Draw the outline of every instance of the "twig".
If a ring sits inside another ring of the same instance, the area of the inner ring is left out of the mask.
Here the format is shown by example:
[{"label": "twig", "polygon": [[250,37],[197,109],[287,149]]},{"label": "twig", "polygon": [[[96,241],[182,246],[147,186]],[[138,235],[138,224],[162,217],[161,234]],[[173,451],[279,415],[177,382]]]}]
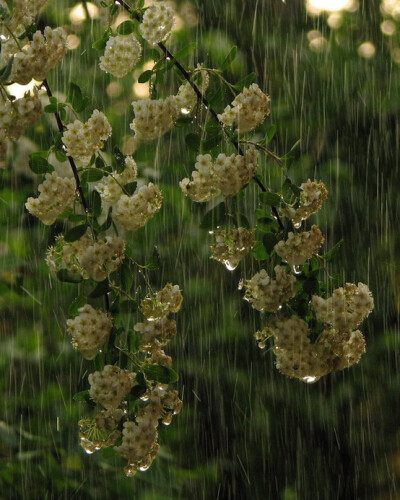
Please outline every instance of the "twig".
[{"label": "twig", "polygon": [[[173,60],[174,64],[189,84],[190,84],[196,95],[224,131],[224,123],[219,119],[216,111],[210,106],[208,101],[202,93],[198,86],[190,79],[190,74],[166,47],[162,42],[156,44],[163,52],[166,58],[171,61]],[[132,15],[132,8],[123,0],[113,0],[115,4],[119,4],[128,12]],[[240,155],[244,156],[244,153],[240,146],[239,142],[234,140],[228,136],[230,141],[234,146]],[[276,207],[272,207],[273,214],[276,218],[281,230],[283,230],[284,226],[280,218]],[[263,192],[267,191],[261,180],[255,177],[255,181]],[[140,15],[134,14],[137,21],[141,22]]]},{"label": "twig", "polygon": [[[81,186],[77,167],[74,160],[71,156],[67,156],[69,162],[74,176],[76,185],[76,189],[78,193],[83,207],[85,212],[86,217],[90,217],[90,211],[89,206],[85,197]],[[65,127],[59,113],[56,111],[54,114],[56,119],[57,125],[60,133],[64,133]],[[53,97],[51,89],[48,83],[47,79],[45,79],[42,84],[44,87],[49,98]],[[110,307],[109,298],[107,293],[104,294],[104,299],[106,310],[109,311]],[[95,233],[91,224],[89,224],[92,234],[94,241],[97,241],[97,237]]]}]

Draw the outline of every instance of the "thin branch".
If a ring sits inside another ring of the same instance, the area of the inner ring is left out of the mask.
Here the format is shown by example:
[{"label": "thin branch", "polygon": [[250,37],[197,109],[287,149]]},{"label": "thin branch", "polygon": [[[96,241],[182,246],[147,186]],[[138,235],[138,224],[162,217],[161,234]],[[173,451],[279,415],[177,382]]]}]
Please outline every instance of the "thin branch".
[{"label": "thin branch", "polygon": [[[216,111],[210,106],[208,101],[202,93],[198,86],[191,80],[189,73],[167,48],[162,42],[156,44],[163,52],[167,60],[173,61],[176,67],[188,83],[190,84],[196,95],[224,131],[224,123],[219,119]],[[113,0],[115,4],[120,5],[128,12],[132,15],[132,8],[123,0]],[[240,155],[244,156],[244,153],[240,146],[239,142],[234,140],[228,136],[230,141],[234,146]],[[277,220],[281,230],[283,230],[284,226],[280,218],[276,207],[272,207],[273,213]],[[263,192],[267,191],[261,180],[256,177],[255,181]],[[137,21],[141,22],[140,15],[134,14]]]},{"label": "thin branch", "polygon": [[[77,167],[74,160],[71,156],[67,156],[69,162],[74,176],[76,185],[76,189],[78,193],[83,207],[86,215],[88,218],[90,215],[90,211],[89,206],[85,197],[81,186]],[[65,127],[59,113],[55,112],[54,114],[56,119],[57,125],[60,133],[64,133]],[[53,97],[51,89],[48,83],[47,79],[45,79],[42,84],[43,85],[49,98]],[[109,311],[110,307],[109,298],[107,293],[104,294],[104,299],[106,310]],[[98,241],[96,235],[91,224],[89,224],[91,229],[94,241]]]},{"label": "thin branch", "polygon": [[[89,207],[81,186],[77,168],[73,158],[71,156],[67,156],[68,160],[70,164],[75,180],[76,185],[76,189],[79,194],[80,199],[86,215],[89,215],[90,213]],[[57,125],[60,133],[64,133],[65,127],[58,112],[54,113],[56,119]],[[48,83],[47,79],[45,79],[42,84],[46,90],[47,94],[49,98],[54,97]]]}]

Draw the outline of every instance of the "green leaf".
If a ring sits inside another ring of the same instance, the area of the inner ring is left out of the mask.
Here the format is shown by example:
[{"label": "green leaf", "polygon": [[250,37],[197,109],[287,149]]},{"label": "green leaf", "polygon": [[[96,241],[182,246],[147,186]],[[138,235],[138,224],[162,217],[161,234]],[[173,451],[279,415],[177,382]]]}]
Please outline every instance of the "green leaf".
[{"label": "green leaf", "polygon": [[269,258],[269,254],[266,250],[262,242],[258,240],[252,250],[253,255],[256,260],[265,260]]},{"label": "green leaf", "polygon": [[259,195],[259,199],[261,203],[270,206],[275,206],[273,207],[279,206],[281,202],[281,198],[278,194],[271,192],[261,192]]},{"label": "green leaf", "polygon": [[237,90],[242,91],[244,87],[247,87],[253,82],[257,75],[255,74],[257,73],[252,72],[245,77],[234,85],[233,87]]},{"label": "green leaf", "polygon": [[147,269],[151,270],[155,270],[159,269],[161,262],[159,253],[157,247],[155,246],[153,250],[152,254],[149,259],[146,263],[145,265]]},{"label": "green leaf", "polygon": [[339,287],[344,285],[345,281],[345,279],[343,275],[339,274],[336,274],[332,276],[332,285],[335,287]]},{"label": "green leaf", "polygon": [[138,81],[140,83],[145,83],[149,81],[151,79],[153,72],[152,70],[146,70],[139,76]]},{"label": "green leaf", "polygon": [[80,222],[82,223],[86,221],[86,216],[82,214],[77,214],[71,213],[71,214],[67,216],[69,221],[73,223],[77,223]]},{"label": "green leaf", "polygon": [[129,330],[128,333],[128,341],[129,351],[132,353],[137,353],[139,350],[142,340],[143,337],[141,333],[133,330]]},{"label": "green leaf", "polygon": [[147,392],[147,388],[146,385],[137,385],[133,387],[129,394],[130,397],[134,400],[138,399],[142,396]]},{"label": "green leaf", "polygon": [[67,98],[66,100],[71,104],[73,108],[76,112],[80,112],[84,110],[87,104],[86,101],[83,96],[82,92],[80,88],[76,83],[70,82],[68,87]]},{"label": "green leaf", "polygon": [[220,105],[221,102],[224,102],[226,91],[226,87],[223,85],[219,85],[217,90],[208,100],[211,107],[215,107],[219,105]]},{"label": "green leaf", "polygon": [[70,305],[68,309],[68,315],[73,317],[77,315],[78,314],[78,310],[86,304],[87,300],[85,296],[81,295],[77,297],[76,297]]},{"label": "green leaf", "polygon": [[214,136],[207,139],[201,141],[201,148],[203,153],[211,150],[215,147],[219,145],[222,139],[222,134],[220,133]]},{"label": "green leaf", "polygon": [[233,46],[230,51],[221,65],[219,69],[222,71],[223,71],[229,67],[236,57],[238,49],[237,46]]},{"label": "green leaf", "polygon": [[201,140],[199,136],[197,134],[191,133],[185,137],[185,142],[189,149],[190,149],[195,152],[198,152],[200,149]]},{"label": "green leaf", "polygon": [[328,252],[321,256],[324,260],[329,261],[333,260],[335,258],[339,251],[344,241],[342,238],[341,240],[336,243]]},{"label": "green leaf", "polygon": [[125,157],[124,155],[118,147],[119,146],[114,146],[113,151],[113,153],[115,161],[115,168],[117,173],[122,173],[125,169],[126,165],[125,164]]},{"label": "green leaf", "polygon": [[32,171],[37,174],[45,174],[45,173],[53,171],[54,169],[49,163],[46,158],[43,157],[43,154],[49,154],[46,152],[38,152],[34,153],[29,154],[29,166]]},{"label": "green leaf", "polygon": [[70,243],[78,240],[79,239],[86,233],[87,229],[87,225],[85,224],[81,224],[71,229],[66,233],[64,238],[66,242]]},{"label": "green leaf", "polygon": [[146,0],[137,0],[136,4],[136,8],[138,9],[142,9],[144,7],[145,1]]},{"label": "green leaf", "polygon": [[276,133],[277,127],[277,126],[273,124],[269,127],[265,136],[262,142],[263,142],[264,145],[267,145],[272,140]]},{"label": "green leaf", "polygon": [[218,122],[214,119],[210,120],[205,124],[204,129],[208,134],[217,134],[221,131],[221,127]]},{"label": "green leaf", "polygon": [[136,181],[134,182],[128,183],[123,186],[123,192],[129,196],[132,196],[135,192],[137,188],[137,183]]},{"label": "green leaf", "polygon": [[156,364],[150,364],[143,367],[143,371],[146,377],[151,380],[154,380],[163,384],[168,384],[176,382],[179,378],[177,373],[173,370],[164,366]]},{"label": "green leaf", "polygon": [[182,116],[175,122],[175,126],[178,127],[186,127],[193,122],[193,118],[190,116]]},{"label": "green leaf", "polygon": [[94,50],[102,51],[105,49],[107,42],[110,37],[112,33],[112,29],[110,28],[108,28],[100,39],[96,41],[92,44],[92,48],[96,49]]},{"label": "green leaf", "polygon": [[11,73],[12,67],[14,60],[14,56],[12,56],[8,62],[0,71],[0,81],[2,82],[6,82],[9,77]]},{"label": "green leaf", "polygon": [[104,169],[106,166],[104,160],[99,156],[97,156],[95,162],[95,167],[99,169]]},{"label": "green leaf", "polygon": [[87,389],[88,390],[81,391],[75,394],[74,393],[73,399],[74,401],[85,402],[87,401],[87,398],[89,398],[89,390]]},{"label": "green leaf", "polygon": [[82,278],[71,275],[70,272],[66,269],[60,269],[57,273],[57,277],[61,282],[74,283],[80,283],[82,280]]},{"label": "green leaf", "polygon": [[134,274],[132,266],[129,260],[125,259],[120,267],[121,286],[122,286],[123,291],[128,292],[131,290],[133,283],[134,278]]},{"label": "green leaf", "polygon": [[177,60],[182,59],[182,58],[187,56],[195,50],[197,46],[197,42],[192,42],[177,52],[175,53],[174,58],[168,63],[175,62],[175,60]]},{"label": "green leaf", "polygon": [[117,29],[116,30],[119,35],[127,35],[133,33],[133,32],[135,28],[135,23],[134,25],[133,21],[127,20],[118,25]]},{"label": "green leaf", "polygon": [[101,215],[102,211],[102,203],[100,194],[95,190],[93,190],[90,194],[90,200],[89,200],[92,212],[92,213],[95,217],[99,217]]},{"label": "green leaf", "polygon": [[112,207],[109,207],[109,208],[106,221],[101,225],[100,226],[100,232],[103,232],[107,230],[111,227],[112,221]]},{"label": "green leaf", "polygon": [[106,294],[109,290],[109,283],[108,278],[107,278],[102,281],[98,282],[98,283],[89,295],[90,298],[97,298],[102,296]]},{"label": "green leaf", "polygon": [[292,147],[281,159],[281,160],[285,160],[290,158],[292,153],[297,147],[300,144],[301,140],[299,139]]},{"label": "green leaf", "polygon": [[265,233],[263,237],[263,242],[265,249],[268,253],[270,256],[274,248],[274,247],[278,242],[277,238],[276,237],[273,233]]},{"label": "green leaf", "polygon": [[228,217],[226,213],[226,209],[225,205],[222,201],[212,209],[205,214],[200,224],[201,229],[211,230],[215,229],[226,221]]},{"label": "green leaf", "polygon": [[289,190],[297,197],[299,197],[302,191],[301,188],[300,188],[294,184],[293,184],[289,178],[287,178],[284,182],[282,186],[282,191],[285,192],[289,191]]},{"label": "green leaf", "polygon": [[104,175],[104,173],[98,170],[94,169],[89,169],[84,171],[81,177],[82,183],[95,182],[100,180]]}]

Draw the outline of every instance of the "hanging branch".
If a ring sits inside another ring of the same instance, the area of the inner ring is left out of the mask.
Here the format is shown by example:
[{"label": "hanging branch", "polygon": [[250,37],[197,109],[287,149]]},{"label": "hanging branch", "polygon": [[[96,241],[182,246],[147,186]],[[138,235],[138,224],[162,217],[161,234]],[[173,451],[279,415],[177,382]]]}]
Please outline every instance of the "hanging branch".
[{"label": "hanging branch", "polygon": [[[88,218],[90,215],[90,210],[89,206],[82,189],[78,173],[78,170],[74,160],[71,156],[67,156],[72,171],[74,176],[77,191],[86,215]],[[63,133],[66,127],[64,125],[61,118],[60,114],[56,111],[54,114],[56,119],[57,125],[60,133]],[[49,98],[53,97],[53,95],[47,79],[42,82],[42,86],[44,87]],[[106,310],[109,311],[110,309],[110,304],[109,299],[107,291],[104,295],[104,301]],[[89,223],[92,234],[94,241],[97,241],[98,239],[92,227]]]},{"label": "hanging branch", "polygon": [[[184,78],[190,85],[196,94],[198,98],[216,121],[222,129],[224,129],[224,125],[218,117],[217,112],[210,106],[208,101],[199,88],[190,78],[190,74],[167,48],[161,41],[157,45],[163,52],[166,58],[174,62],[174,64]],[[133,13],[131,7],[123,0],[113,0],[115,4],[123,7],[129,14]],[[278,223],[281,230],[284,230],[284,226],[276,207],[272,206],[272,211]],[[238,142],[229,137],[229,140],[239,154],[243,156],[244,153]],[[254,180],[263,192],[268,192],[262,181],[258,177],[254,177]],[[137,14],[133,15],[137,21],[141,23],[141,17]]]}]

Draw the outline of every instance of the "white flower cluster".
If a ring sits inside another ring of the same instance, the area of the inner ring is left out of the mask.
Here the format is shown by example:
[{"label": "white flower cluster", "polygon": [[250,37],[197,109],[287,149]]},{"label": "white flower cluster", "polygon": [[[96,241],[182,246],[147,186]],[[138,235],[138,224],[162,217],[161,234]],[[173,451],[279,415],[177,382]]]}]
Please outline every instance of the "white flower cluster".
[{"label": "white flower cluster", "polygon": [[301,221],[306,219],[319,210],[326,199],[328,194],[325,184],[322,182],[311,181],[309,178],[306,183],[302,183],[300,187],[302,191],[300,197],[300,203],[298,207],[294,208],[289,206],[282,209],[283,213],[292,220],[296,228],[300,227]]},{"label": "white flower cluster", "polygon": [[171,337],[177,335],[176,322],[177,321],[168,319],[167,316],[154,321],[147,320],[143,323],[138,323],[134,325],[134,330],[141,333],[142,337],[140,345],[140,350],[144,352],[151,353],[157,351],[162,347],[168,344],[171,339]]},{"label": "white flower cluster", "polygon": [[279,310],[281,306],[295,295],[294,285],[296,280],[293,275],[286,273],[285,268],[277,265],[274,269],[276,278],[272,279],[264,269],[255,274],[250,280],[241,281],[239,285],[239,289],[246,288],[244,299],[251,303],[253,307],[259,311],[266,311],[273,312]]},{"label": "white flower cluster", "polygon": [[274,336],[274,352],[276,356],[276,366],[282,373],[309,383],[316,381],[331,370],[326,361],[326,354],[315,345],[310,343],[308,324],[297,316],[295,315],[288,318],[276,318],[274,322],[271,326]]},{"label": "white flower cluster", "polygon": [[249,230],[242,227],[235,229],[220,229],[213,231],[216,241],[210,248],[212,253],[210,257],[224,264],[228,270],[234,270],[242,259],[247,255],[251,248],[255,245],[254,230]]},{"label": "white flower cluster", "polygon": [[62,140],[67,150],[67,154],[75,159],[84,163],[88,163],[92,155],[98,152],[103,146],[103,141],[107,140],[112,131],[111,127],[105,115],[98,110],[94,110],[89,120],[85,123],[77,120],[67,125],[67,129],[62,136]]},{"label": "white flower cluster", "polygon": [[26,49],[21,50],[15,55],[11,72],[10,79],[22,85],[27,85],[32,79],[43,81],[50,70],[60,63],[67,51],[67,47],[66,43],[67,37],[65,32],[60,28],[53,29],[46,27],[43,35],[39,30],[34,34],[32,40]]},{"label": "white flower cluster", "polygon": [[165,2],[160,2],[156,3],[152,3],[145,11],[142,22],[140,25],[140,31],[143,37],[149,44],[154,45],[161,42],[166,39],[173,27],[174,23],[174,13],[172,8]]},{"label": "white flower cluster", "polygon": [[125,412],[121,409],[113,408],[109,410],[104,410],[99,413],[92,419],[81,419],[78,424],[80,428],[80,444],[85,451],[90,454],[102,448],[112,446],[121,435],[120,431],[116,429]]},{"label": "white flower cluster", "polygon": [[162,385],[150,391],[148,403],[137,417],[135,422],[130,421],[124,422],[122,444],[114,449],[120,454],[127,459],[129,464],[124,470],[127,476],[134,476],[138,470],[146,470],[150,467],[158,452],[159,446],[157,441],[158,435],[157,429],[160,418],[165,425],[171,424],[173,415],[180,413],[182,402],[178,397],[176,391],[167,391]]},{"label": "white flower cluster", "polygon": [[56,272],[62,269],[66,269],[70,273],[72,277],[77,278],[81,276],[86,279],[89,277],[80,264],[79,259],[85,252],[87,248],[93,245],[93,240],[87,231],[80,239],[73,242],[65,242],[64,235],[58,235],[56,238],[56,243],[47,250],[46,257],[46,263],[51,271]]},{"label": "white flower cluster", "polygon": [[96,184],[95,188],[100,194],[103,201],[112,204],[117,202],[123,194],[123,188],[126,184],[131,183],[136,181],[138,171],[136,163],[130,155],[125,158],[125,168],[123,172],[119,174],[118,173],[104,177],[101,181]]},{"label": "white flower cluster", "polygon": [[101,281],[107,277],[110,273],[117,269],[125,256],[125,244],[123,238],[107,236],[105,240],[99,240],[95,243],[87,232],[80,239],[70,243],[65,242],[63,235],[56,238],[56,244],[48,249],[46,261],[50,269],[54,271],[65,269],[69,271],[73,277],[91,278],[96,281]]},{"label": "white flower cluster", "polygon": [[[12,17],[9,22],[9,27],[13,32],[16,27],[20,25],[27,26],[33,23],[34,18],[42,7],[46,4],[48,0],[13,0],[12,6],[13,8],[12,13]],[[7,4],[4,0],[0,0],[0,7],[7,9],[9,15],[11,15]]]},{"label": "white flower cluster", "polygon": [[166,316],[170,313],[174,313],[178,312],[182,305],[183,299],[179,286],[168,283],[162,290],[148,296],[144,299],[141,302],[140,310],[147,320],[154,321],[162,318]]},{"label": "white flower cluster", "polygon": [[292,266],[301,266],[316,253],[324,242],[324,238],[319,228],[315,225],[313,225],[310,231],[298,233],[289,232],[287,241],[280,240],[274,247],[276,252],[282,260]]},{"label": "white flower cluster", "polygon": [[131,102],[134,110],[135,117],[130,126],[138,139],[147,140],[151,140],[159,138],[173,128],[175,122],[179,115],[179,111],[175,96],[170,96],[165,99],[151,100],[153,99],[147,99]]},{"label": "white flower cluster", "polygon": [[195,165],[196,170],[192,171],[192,181],[185,177],[179,184],[183,193],[191,198],[194,202],[204,202],[209,201],[219,195],[220,191],[216,184],[216,182],[211,155],[198,155]]},{"label": "white flower cluster", "polygon": [[253,177],[256,173],[258,152],[253,148],[249,148],[244,155],[234,155],[228,156],[220,153],[214,163],[210,154],[197,156],[197,161],[195,165],[196,170],[192,172],[192,182],[187,178],[183,179],[179,184],[184,194],[190,197],[193,201],[202,202],[208,201],[221,194],[225,196],[232,196],[237,194]]},{"label": "white flower cluster", "polygon": [[373,298],[368,286],[359,282],[357,287],[354,283],[346,283],[345,288],[341,287],[335,290],[330,298],[326,299],[314,295],[311,302],[316,314],[318,320],[330,325],[339,332],[347,332],[356,328],[370,313],[373,310],[374,304]]},{"label": "white flower cluster", "polygon": [[123,35],[111,36],[108,40],[106,44],[104,55],[100,57],[100,61],[99,65],[102,70],[111,74],[116,77],[121,78],[134,69],[141,56],[142,49],[140,44],[134,34],[127,35]]},{"label": "white flower cluster", "polygon": [[115,237],[107,236],[105,240],[100,240],[88,247],[86,249],[83,254],[78,257],[79,262],[87,276],[96,281],[103,281],[107,276],[118,268],[125,256],[125,243],[123,239],[119,237]]},{"label": "white flower cluster", "polygon": [[115,209],[113,214],[115,222],[127,230],[134,231],[142,227],[161,209],[162,201],[162,194],[158,187],[152,183],[147,184],[149,185],[141,186],[133,196],[122,195],[116,204]]},{"label": "white flower cluster", "polygon": [[97,309],[94,309],[90,304],[86,304],[78,310],[79,314],[75,318],[67,320],[67,331],[72,335],[72,344],[74,348],[81,352],[84,358],[90,360],[96,356],[100,349],[107,339],[112,326],[112,320],[110,316]]},{"label": "white flower cluster", "polygon": [[[198,101],[198,97],[196,93],[188,81],[179,87],[178,92],[175,98],[179,109],[182,114],[188,114],[193,111]],[[200,91],[203,96],[204,96],[209,84],[209,76],[207,72],[203,70],[201,73],[202,81],[200,85],[196,84]]]},{"label": "white flower cluster", "polygon": [[106,365],[102,371],[97,371],[89,375],[88,379],[90,384],[90,388],[89,392],[91,399],[97,403],[101,404],[104,408],[109,409],[117,408],[130,391],[133,386],[137,384],[136,380],[136,374],[126,370],[122,370],[116,366],[110,365]]},{"label": "white flower cluster", "polygon": [[252,130],[265,120],[265,116],[269,115],[270,111],[269,105],[270,101],[269,96],[263,93],[257,84],[253,83],[249,88],[244,88],[242,92],[234,99],[231,106],[227,106],[222,114],[219,114],[218,117],[224,124],[230,126],[236,123],[239,132],[242,133],[248,132]]},{"label": "white flower cluster", "polygon": [[[296,315],[289,317],[275,318],[271,321],[270,325],[260,332],[256,332],[255,337],[260,348],[265,348],[268,339],[273,337],[277,368],[283,373],[289,376],[298,378],[304,382],[311,383],[330,372],[345,369],[358,362],[365,351],[365,339],[360,330],[353,330],[363,318],[368,315],[373,306],[369,289],[361,288],[362,297],[359,301],[363,304],[357,320],[347,322],[345,326],[339,324],[337,329],[330,326],[322,331],[315,343],[310,343],[308,324]],[[326,323],[335,323],[331,316],[327,316],[317,311],[317,319]],[[358,293],[356,285],[349,285],[354,296]],[[317,302],[314,296],[312,303]]]},{"label": "white flower cluster", "polygon": [[74,179],[59,177],[56,172],[46,173],[44,182],[37,187],[40,194],[38,198],[29,197],[25,205],[28,211],[33,215],[37,217],[46,225],[50,225],[54,223],[58,216],[64,212],[67,207],[71,206],[75,196],[76,186]]},{"label": "white flower cluster", "polygon": [[3,137],[3,140],[7,139],[18,140],[25,131],[28,128],[32,126],[40,119],[42,112],[42,106],[36,88],[32,96],[28,91],[22,98],[12,101],[0,99],[0,131]]}]

